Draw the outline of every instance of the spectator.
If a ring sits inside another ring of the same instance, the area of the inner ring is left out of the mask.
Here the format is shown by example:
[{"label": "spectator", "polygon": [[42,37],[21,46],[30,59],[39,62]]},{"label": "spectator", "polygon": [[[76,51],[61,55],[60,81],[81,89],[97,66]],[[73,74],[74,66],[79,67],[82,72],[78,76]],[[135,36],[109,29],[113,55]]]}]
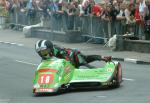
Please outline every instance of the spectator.
[{"label": "spectator", "polygon": [[[37,11],[42,11],[42,7],[43,3],[41,0],[35,0],[35,6]],[[47,1],[48,0],[46,0],[46,1]]]},{"label": "spectator", "polygon": [[[59,22],[61,18],[61,14],[59,12],[60,7],[59,6],[59,1],[58,0],[54,2],[53,0],[51,4],[50,3],[51,11],[51,22],[52,22],[51,26],[52,30],[57,30],[61,28],[57,28],[61,25],[59,25],[60,23]],[[54,26],[54,24],[55,24],[55,25]]]},{"label": "spectator", "polygon": [[144,10],[146,7],[145,0],[139,0],[139,9],[140,15],[142,20],[144,20]]},{"label": "spectator", "polygon": [[104,11],[102,15],[102,20],[109,21],[111,21],[110,10],[111,12],[111,5],[106,5],[106,7],[104,7]]},{"label": "spectator", "polygon": [[68,3],[64,1],[62,1],[62,7],[63,15],[62,19],[63,29],[65,32],[67,30],[68,18],[67,10],[68,8]]},{"label": "spectator", "polygon": [[144,31],[144,11],[146,7],[145,0],[138,0],[139,4],[139,10],[141,21],[141,26],[140,24],[141,32],[140,39],[143,39],[141,38],[145,39],[143,37],[144,37],[143,33],[144,35],[143,29]]},{"label": "spectator", "polygon": [[[67,14],[66,5],[65,1],[61,0],[58,2],[58,12],[59,16],[58,20],[59,24],[59,27],[62,31],[62,29],[65,30],[67,29]],[[64,17],[65,17],[65,18],[64,19]]]},{"label": "spectator", "polygon": [[69,30],[73,30],[74,28],[74,22],[75,16],[74,18],[76,10],[75,6],[73,2],[71,2],[70,4],[69,2],[68,11],[68,28]]},{"label": "spectator", "polygon": [[110,13],[112,19],[111,24],[111,36],[112,36],[117,33],[118,32],[116,32],[118,28],[117,27],[118,23],[117,25],[117,16],[119,13],[119,5],[117,1],[115,0],[114,0],[112,5],[112,9]]},{"label": "spectator", "polygon": [[134,18],[133,14],[132,16],[132,11],[134,7],[133,4],[127,4],[127,8],[125,10],[126,24],[126,30],[127,28],[126,33],[128,34],[129,33],[133,35],[134,35],[134,29],[133,31],[135,21]]},{"label": "spectator", "polygon": [[104,37],[109,38],[111,37],[111,31],[109,30],[110,28],[110,23],[112,19],[110,14],[111,10],[111,5],[110,4],[106,4],[104,8],[103,15],[102,13],[101,19],[103,20],[104,28],[104,32],[106,36]]},{"label": "spectator", "polygon": [[134,13],[135,19],[135,20],[138,26],[141,22],[141,18],[139,10],[139,3],[137,1],[136,5],[135,14]]},{"label": "spectator", "polygon": [[20,11],[24,13],[25,11],[26,6],[27,4],[24,0],[20,0],[19,3]]},{"label": "spectator", "polygon": [[[136,2],[135,14],[134,14],[136,25],[135,26],[135,30],[136,36],[140,38],[141,40],[142,34],[142,29],[141,31],[142,27],[142,21],[139,10],[139,2]],[[138,34],[138,35],[137,36],[137,34]]]},{"label": "spectator", "polygon": [[105,1],[101,1],[99,4],[101,8],[100,18],[101,17],[102,17],[103,14],[105,10],[104,7],[105,9]]},{"label": "spectator", "polygon": [[79,4],[78,4],[79,16],[83,16],[85,14],[84,9],[82,4],[82,0],[81,0]]},{"label": "spectator", "polygon": [[10,6],[10,4],[8,0],[0,0],[1,7],[2,5],[6,11],[7,10],[8,10]]},{"label": "spectator", "polygon": [[41,8],[43,12],[43,15],[44,19],[49,19],[51,14],[51,9],[50,4],[51,6],[51,1],[49,0],[44,0],[41,4]]},{"label": "spectator", "polygon": [[116,15],[116,19],[117,25],[116,23],[117,27],[116,33],[119,35],[123,35],[125,32],[125,24],[126,26],[125,19],[126,21],[125,15],[125,11],[126,7],[124,3],[121,3],[119,7],[119,12],[117,16]]},{"label": "spectator", "polygon": [[0,29],[1,29],[5,28],[6,18],[8,15],[8,7],[7,3],[8,5],[7,1],[3,0],[0,0]]},{"label": "spectator", "polygon": [[[129,4],[127,8],[125,10],[125,4],[122,2],[128,2],[130,1],[122,0],[106,0],[102,1],[99,3],[95,3],[95,1],[93,0],[72,0],[72,2],[68,3],[63,0],[57,0],[54,2],[51,0],[28,0],[28,3],[23,0],[0,0],[1,2],[3,1],[7,1],[3,3],[4,7],[10,11],[13,15],[14,20],[13,20],[15,23],[20,20],[15,16],[22,13],[23,15],[27,10],[28,21],[30,22],[27,24],[32,24],[31,22],[35,21],[34,19],[38,20],[37,14],[41,11],[46,19],[42,19],[44,20],[52,22],[53,23],[48,23],[53,27],[52,29],[56,30],[62,28],[62,26],[67,25],[64,30],[71,29],[69,30],[76,29],[76,27],[80,27],[83,26],[83,21],[88,23],[88,19],[84,19],[85,14],[87,16],[91,15],[98,16],[101,20],[99,21],[104,22],[102,26],[103,30],[104,31],[99,31],[104,33],[108,34],[106,35],[110,34],[109,37],[112,37],[112,35],[117,34],[124,34],[124,26],[125,24],[128,30],[126,32],[133,34],[134,33],[134,29],[135,23],[136,22],[137,29],[136,30],[139,30],[144,29],[144,19],[147,25],[148,23],[149,25],[149,4],[148,0],[146,0],[146,4],[144,0],[138,0],[140,5],[136,4],[136,9],[134,9],[134,4]],[[96,32],[99,30],[94,31],[94,26],[97,27],[97,21],[96,21],[92,24],[96,23],[93,27],[93,31]],[[137,36],[142,36],[142,32]],[[138,29],[139,26],[142,29]],[[136,31],[135,35],[136,33],[137,35],[138,31]],[[110,31],[109,32],[109,33],[106,32]],[[134,0],[129,0],[132,1]]]},{"label": "spectator", "polygon": [[84,10],[84,15],[88,15],[87,16],[91,15],[92,11],[92,8],[94,4],[94,1],[92,0],[88,0],[84,6],[83,8]]},{"label": "spectator", "polygon": [[34,0],[29,0],[27,4],[27,8],[26,6],[27,10],[28,23],[29,25],[33,25],[35,21],[36,12],[35,7],[36,9],[35,5],[36,7],[35,2]]},{"label": "spectator", "polygon": [[105,15],[105,20],[109,21],[108,28],[109,33],[109,37],[112,37],[116,32],[116,26],[115,21],[116,23],[116,17],[119,12],[116,8],[115,10],[115,8],[112,4],[108,4],[106,8],[105,14],[106,16]]},{"label": "spectator", "polygon": [[99,4],[95,3],[92,8],[92,15],[99,17],[102,12],[102,9]]},{"label": "spectator", "polygon": [[8,12],[9,2],[8,2],[4,0],[0,0],[0,16],[8,16]]},{"label": "spectator", "polygon": [[145,10],[145,15],[144,13],[145,17],[145,29],[144,27],[145,33],[145,38],[146,40],[150,40],[150,0],[147,0],[146,3],[147,8]]}]

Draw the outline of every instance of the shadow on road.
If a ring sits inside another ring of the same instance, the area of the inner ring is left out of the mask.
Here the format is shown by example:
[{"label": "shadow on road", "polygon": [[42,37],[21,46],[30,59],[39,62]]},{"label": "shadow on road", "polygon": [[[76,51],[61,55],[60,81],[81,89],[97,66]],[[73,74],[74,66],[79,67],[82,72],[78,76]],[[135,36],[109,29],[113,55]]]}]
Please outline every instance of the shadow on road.
[{"label": "shadow on road", "polygon": [[54,96],[58,96],[63,95],[67,93],[67,94],[72,93],[76,93],[76,92],[80,93],[85,92],[93,92],[100,91],[98,92],[103,91],[113,91],[114,90],[123,88],[123,85],[119,85],[121,86],[117,88],[116,87],[108,88],[88,88],[82,89],[84,88],[80,89],[76,89],[66,90],[59,91],[58,93],[43,93],[34,95],[33,93],[33,97],[41,97]]}]

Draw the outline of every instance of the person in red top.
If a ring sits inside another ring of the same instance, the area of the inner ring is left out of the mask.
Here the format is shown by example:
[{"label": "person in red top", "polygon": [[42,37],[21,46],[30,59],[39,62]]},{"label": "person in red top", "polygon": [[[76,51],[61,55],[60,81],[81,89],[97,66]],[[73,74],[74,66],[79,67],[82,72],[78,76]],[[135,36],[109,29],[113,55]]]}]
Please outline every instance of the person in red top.
[{"label": "person in red top", "polygon": [[139,3],[136,3],[135,13],[134,16],[137,24],[140,24],[141,23],[141,19],[139,9]]},{"label": "person in red top", "polygon": [[102,9],[99,4],[95,4],[92,8],[92,14],[96,16],[100,16],[100,15],[102,11]]},{"label": "person in red top", "polygon": [[[139,3],[137,2],[135,6],[136,6],[135,9],[134,17],[136,25],[135,26],[135,33],[136,31],[135,36],[136,34],[140,39],[141,37],[141,32],[138,31],[141,30],[142,30],[142,21],[139,10]],[[137,35],[137,34],[138,34],[139,35]]]}]

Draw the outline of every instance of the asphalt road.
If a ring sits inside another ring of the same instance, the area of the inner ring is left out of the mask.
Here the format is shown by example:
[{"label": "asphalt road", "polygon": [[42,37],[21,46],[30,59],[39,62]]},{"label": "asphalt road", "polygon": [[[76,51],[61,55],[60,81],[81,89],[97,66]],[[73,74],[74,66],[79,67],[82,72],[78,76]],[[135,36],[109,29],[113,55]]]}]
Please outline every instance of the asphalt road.
[{"label": "asphalt road", "polygon": [[0,96],[0,103],[114,103],[128,103],[126,102],[133,103],[150,103],[150,88],[149,90],[150,82],[149,76],[150,70],[150,65],[142,65],[130,63],[121,62],[123,69],[123,78],[124,80],[120,88],[107,90],[95,90],[89,91],[91,90],[81,91],[73,91],[59,95],[55,96],[46,96],[34,97],[32,93],[32,82],[34,74],[34,70],[35,71],[37,66],[40,61],[40,57],[36,54],[33,48],[29,48],[24,46],[13,45],[0,43]]}]

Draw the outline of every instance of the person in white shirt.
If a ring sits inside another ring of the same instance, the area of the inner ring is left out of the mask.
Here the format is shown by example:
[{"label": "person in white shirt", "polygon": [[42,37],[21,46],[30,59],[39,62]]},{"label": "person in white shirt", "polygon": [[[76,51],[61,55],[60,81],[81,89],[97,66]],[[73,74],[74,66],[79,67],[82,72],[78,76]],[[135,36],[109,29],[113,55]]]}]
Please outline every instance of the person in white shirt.
[{"label": "person in white shirt", "polygon": [[117,21],[117,30],[116,28],[117,35],[123,35],[125,32],[125,19],[126,21],[125,14],[125,9],[126,7],[124,3],[122,3],[121,5],[120,3],[119,10],[120,8],[119,13],[116,17]]},{"label": "person in white shirt", "polygon": [[146,7],[145,0],[139,0],[139,9],[140,15],[142,20],[144,20],[144,11]]}]

